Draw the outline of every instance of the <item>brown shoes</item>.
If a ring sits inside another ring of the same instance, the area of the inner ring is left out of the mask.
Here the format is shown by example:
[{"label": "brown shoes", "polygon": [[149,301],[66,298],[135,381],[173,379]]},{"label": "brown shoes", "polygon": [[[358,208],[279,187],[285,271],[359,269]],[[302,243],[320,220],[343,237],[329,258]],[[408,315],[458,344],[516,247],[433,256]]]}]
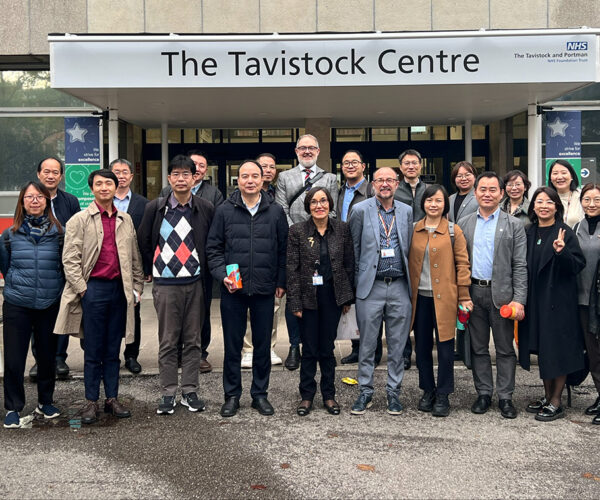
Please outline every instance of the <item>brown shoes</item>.
[{"label": "brown shoes", "polygon": [[212,371],[212,365],[208,362],[206,358],[202,358],[199,365],[199,369],[200,373],[207,373]]},{"label": "brown shoes", "polygon": [[131,416],[131,412],[126,408],[115,398],[109,398],[105,400],[104,413],[108,413],[118,418],[127,418]]},{"label": "brown shoes", "polygon": [[99,409],[97,401],[91,401],[87,400],[85,406],[80,410],[81,418],[81,422],[84,424],[91,424],[96,422],[98,418]]}]

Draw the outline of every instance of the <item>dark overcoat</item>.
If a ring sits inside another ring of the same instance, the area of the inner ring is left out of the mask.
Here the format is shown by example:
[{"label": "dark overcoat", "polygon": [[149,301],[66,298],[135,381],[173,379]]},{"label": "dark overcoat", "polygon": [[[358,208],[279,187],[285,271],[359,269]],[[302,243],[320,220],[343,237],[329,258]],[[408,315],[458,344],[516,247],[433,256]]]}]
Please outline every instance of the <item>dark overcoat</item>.
[{"label": "dark overcoat", "polygon": [[[523,368],[530,370],[530,353],[537,353],[531,349],[531,340],[534,335],[539,335],[538,361],[541,379],[551,379],[580,370],[584,367],[583,338],[579,319],[576,275],[585,267],[585,259],[576,236],[569,226],[558,220],[548,237],[550,241],[544,248],[538,262],[537,269],[533,269],[532,257],[537,239],[537,224],[531,224],[527,229],[528,295],[524,321],[519,326],[519,362]],[[557,238],[559,229],[565,229],[565,246],[559,254],[555,252],[551,243]]]}]

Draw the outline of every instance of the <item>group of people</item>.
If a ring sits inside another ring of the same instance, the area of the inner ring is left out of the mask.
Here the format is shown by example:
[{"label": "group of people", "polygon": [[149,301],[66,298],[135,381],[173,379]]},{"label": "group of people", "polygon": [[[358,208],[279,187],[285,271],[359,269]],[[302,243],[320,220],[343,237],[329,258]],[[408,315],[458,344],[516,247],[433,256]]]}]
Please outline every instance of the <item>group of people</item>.
[{"label": "group of people", "polygon": [[[207,157],[198,150],[172,158],[168,166],[168,187],[152,202],[130,191],[133,174],[130,162],[119,158],[87,179],[95,200],[81,212],[75,199],[57,188],[65,169],[60,159],[48,158],[39,163],[37,181],[29,182],[20,192],[13,225],[1,235],[0,268],[4,276],[5,428],[19,428],[24,404],[24,371],[30,337],[34,339],[39,401],[34,411],[48,419],[61,415],[53,400],[55,375],[65,362],[58,340],[78,335],[84,350],[85,405],[80,411],[82,424],[98,420],[101,380],[104,384],[104,411],[122,419],[131,413],[118,399],[121,342],[125,338],[125,367],[139,374],[140,300],[146,282],[153,282],[152,293],[158,319],[160,399],[157,414],[172,415],[178,401],[190,411],[204,411],[206,404],[199,396],[199,373],[212,370],[208,357],[213,278],[220,284],[224,348],[222,417],[238,413],[242,391],[241,367],[252,366],[251,406],[264,416],[275,413],[267,394],[272,363],[283,362],[273,351],[279,313],[284,308],[291,343],[285,367],[300,370],[298,416],[310,414],[317,391],[316,372],[320,366],[320,390],[325,410],[335,416],[342,410],[336,400],[334,343],[340,318],[354,309],[361,338],[345,362],[358,361],[359,394],[350,411],[359,416],[372,406],[375,367],[381,360],[383,330],[387,341],[387,413],[397,415],[404,411],[400,396],[405,368],[410,368],[411,345],[409,333],[413,330],[421,396],[417,408],[438,417],[448,416],[454,384],[453,367],[457,309],[468,312],[473,374],[477,398],[470,410],[481,415],[491,408],[494,385],[489,347],[491,330],[496,350],[496,392],[501,415],[509,419],[518,416],[512,401],[517,360],[513,340],[517,341],[519,363],[529,370],[531,353],[537,354],[545,394],[525,408],[543,422],[565,416],[561,397],[568,375],[584,368],[584,342],[593,378],[600,395],[600,326],[598,310],[598,257],[600,253],[600,186],[589,184],[579,191],[576,173],[568,162],[559,160],[550,167],[548,187],[538,188],[528,202],[529,180],[516,169],[502,179],[492,171],[478,175],[469,161],[458,162],[451,173],[458,192],[449,197],[442,185],[421,183],[422,157],[412,149],[400,154],[401,180],[393,168],[377,168],[370,184],[364,176],[365,163],[359,151],[347,151],[342,158],[343,184],[339,190],[336,176],[316,166],[320,148],[314,135],[300,136],[295,147],[299,165],[276,176],[275,158],[268,152],[240,163],[237,189],[226,199],[205,180]],[[600,425],[600,396],[586,411]],[[433,362],[434,340],[438,356],[437,382]],[[511,319],[500,314],[502,305],[511,310]],[[521,321],[516,337],[514,320]]]}]

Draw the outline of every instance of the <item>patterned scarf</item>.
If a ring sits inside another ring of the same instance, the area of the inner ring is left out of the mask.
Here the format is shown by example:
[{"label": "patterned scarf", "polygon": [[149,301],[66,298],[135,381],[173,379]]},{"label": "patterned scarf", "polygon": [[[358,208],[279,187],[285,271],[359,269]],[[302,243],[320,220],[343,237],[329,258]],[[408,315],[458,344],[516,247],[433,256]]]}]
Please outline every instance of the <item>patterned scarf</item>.
[{"label": "patterned scarf", "polygon": [[50,221],[47,215],[44,215],[37,217],[27,214],[24,219],[23,228],[26,233],[35,239],[35,241],[39,243],[39,241],[43,235],[47,232],[50,226]]}]

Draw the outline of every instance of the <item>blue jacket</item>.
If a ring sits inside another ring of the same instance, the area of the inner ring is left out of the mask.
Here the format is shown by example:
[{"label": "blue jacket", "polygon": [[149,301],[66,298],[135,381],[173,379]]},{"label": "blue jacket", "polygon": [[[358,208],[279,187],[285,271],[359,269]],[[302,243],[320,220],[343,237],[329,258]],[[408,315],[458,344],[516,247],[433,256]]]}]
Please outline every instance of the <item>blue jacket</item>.
[{"label": "blue jacket", "polygon": [[[12,304],[28,308],[41,310],[49,307],[60,299],[64,284],[64,278],[61,259],[61,244],[62,236],[54,226],[36,243],[34,239],[26,234],[22,227],[14,234],[10,228],[6,229],[2,235],[0,243],[0,269],[5,277],[4,300]],[[6,237],[11,241],[7,249]]]}]

